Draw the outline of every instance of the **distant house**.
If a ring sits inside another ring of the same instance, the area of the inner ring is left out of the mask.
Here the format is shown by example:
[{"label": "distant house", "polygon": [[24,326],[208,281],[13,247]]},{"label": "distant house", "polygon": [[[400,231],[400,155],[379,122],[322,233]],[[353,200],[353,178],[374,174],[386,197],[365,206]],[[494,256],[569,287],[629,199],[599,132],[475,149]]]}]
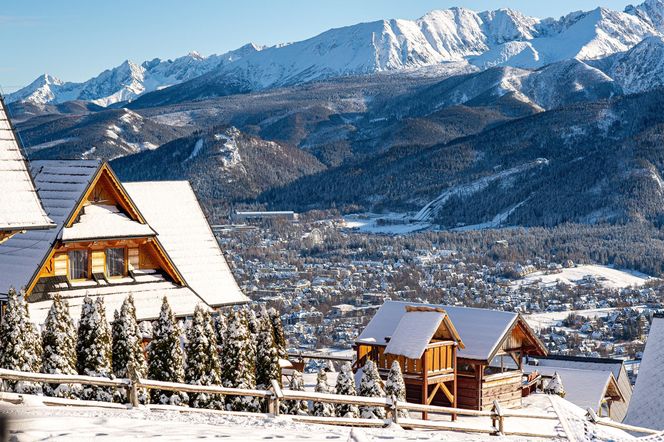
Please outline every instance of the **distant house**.
[{"label": "distant house", "polygon": [[664,315],[656,314],[653,318],[634,389],[624,422],[628,424],[659,430],[664,429],[664,377],[662,377],[662,368],[664,364]]},{"label": "distant house", "polygon": [[[553,355],[528,361],[529,364],[536,362],[535,369],[544,377],[551,376],[556,370],[561,377],[567,393],[566,399],[584,408],[590,407],[599,415],[609,417],[616,421],[621,422],[625,417],[632,395],[632,386],[623,361],[619,359]],[[588,371],[601,374],[583,374]],[[532,365],[527,365],[526,372]],[[575,384],[580,386],[576,389]]]},{"label": "distant house", "polygon": [[[394,354],[390,349],[394,336],[408,336],[407,326],[413,328],[411,340],[405,339],[399,347],[413,346],[411,355],[416,358],[424,340],[419,330],[432,325],[436,318],[402,323],[411,310],[428,308],[443,311],[458,333],[460,343],[451,360],[444,358],[443,364],[432,367],[453,368],[456,375],[457,394],[450,398],[443,389],[433,384],[427,386],[425,394],[428,403],[440,405],[457,405],[463,408],[478,409],[490,409],[495,399],[506,406],[520,406],[522,397],[523,359],[526,355],[541,356],[546,355],[546,348],[519,313],[453,306],[388,301],[383,304],[355,342],[359,367],[367,358],[377,361],[382,374],[386,374],[390,354]],[[423,367],[428,367],[427,378],[431,371],[429,355],[420,364],[403,371],[424,375]],[[422,400],[416,394],[406,378],[410,400]]]},{"label": "distant house", "polygon": [[153,182],[121,184],[107,163],[94,160],[57,161],[32,161],[31,167],[40,197],[49,216],[56,224],[56,228],[45,231],[32,231],[12,238],[0,246],[0,297],[12,287],[25,290],[32,321],[43,323],[55,292],[68,300],[72,315],[78,316],[84,296],[104,297],[108,319],[130,293],[134,296],[139,321],[158,317],[162,296],[167,297],[177,317],[191,316],[197,303],[210,308],[247,301],[234,279],[196,198],[188,182]]},{"label": "distant house", "polygon": [[19,140],[8,116],[5,104],[0,95],[0,245],[14,235],[20,232],[53,228],[54,224],[43,208],[36,190],[25,159],[21,151]]}]

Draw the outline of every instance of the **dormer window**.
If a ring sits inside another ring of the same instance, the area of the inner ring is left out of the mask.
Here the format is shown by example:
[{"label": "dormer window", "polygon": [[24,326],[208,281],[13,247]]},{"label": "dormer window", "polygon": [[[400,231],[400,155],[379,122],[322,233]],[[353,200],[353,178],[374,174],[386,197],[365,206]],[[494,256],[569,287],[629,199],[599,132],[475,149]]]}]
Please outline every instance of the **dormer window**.
[{"label": "dormer window", "polygon": [[88,250],[73,250],[68,253],[69,271],[69,280],[81,280],[89,278],[88,271]]},{"label": "dormer window", "polygon": [[125,272],[125,248],[107,248],[106,251],[106,275],[109,277],[120,277],[124,276]]}]

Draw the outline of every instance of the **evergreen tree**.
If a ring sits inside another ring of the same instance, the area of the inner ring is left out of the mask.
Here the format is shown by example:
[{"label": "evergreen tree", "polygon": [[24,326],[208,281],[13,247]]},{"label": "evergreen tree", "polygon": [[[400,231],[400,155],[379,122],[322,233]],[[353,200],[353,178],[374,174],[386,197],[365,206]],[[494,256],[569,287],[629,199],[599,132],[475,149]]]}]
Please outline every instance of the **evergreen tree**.
[{"label": "evergreen tree", "polygon": [[[221,353],[222,373],[222,384],[227,387],[253,389],[256,385],[255,360],[255,350],[252,337],[250,333],[247,317],[244,310],[233,311],[230,315]],[[252,397],[234,397],[228,396],[226,400],[226,409],[240,411],[255,411],[259,408],[257,403]]]},{"label": "evergreen tree", "polygon": [[[284,413],[294,415],[308,415],[308,408],[307,401],[301,400],[289,400],[282,403]],[[305,389],[304,381],[302,375],[299,371],[294,371],[291,382],[290,381],[289,389],[295,391],[304,391]]]},{"label": "evergreen tree", "polygon": [[[185,381],[190,384],[199,385],[220,385],[220,365],[215,333],[210,315],[199,304],[195,309],[192,321],[189,325],[186,336],[187,340],[185,347],[186,351],[186,358]],[[202,393],[191,393],[190,398],[190,406],[197,408],[206,408],[223,409],[223,398],[219,395],[213,395]]]},{"label": "evergreen tree", "polygon": [[[334,405],[330,403],[318,402],[313,402],[313,414],[316,416],[327,417],[331,417],[335,415]],[[325,370],[319,370],[317,377],[317,383],[315,389],[316,393],[331,393],[331,389],[327,381],[327,375]]]},{"label": "evergreen tree", "polygon": [[[148,347],[148,377],[153,380],[180,383],[184,383],[183,351],[180,344],[180,328],[173,314],[166,297],[164,296],[159,318],[153,323],[153,338]],[[151,402],[159,404],[181,405],[188,403],[188,395],[183,392],[173,392],[164,390],[152,389],[151,394]]]},{"label": "evergreen tree", "polygon": [[[363,368],[359,395],[367,397],[384,397],[385,394],[381,385],[381,381],[376,364],[369,359]],[[362,418],[385,419],[385,411],[383,407],[361,406],[360,409],[360,415]]]},{"label": "evergreen tree", "polygon": [[[131,378],[130,367],[135,371],[135,375],[142,378],[147,377],[147,364],[142,345],[142,336],[136,318],[136,311],[133,298],[130,294],[124,301],[121,307],[120,314],[115,310],[112,328],[112,365],[114,376],[121,378]],[[128,400],[125,389],[117,389],[115,397],[116,402],[126,403]],[[149,398],[147,392],[144,388],[139,391],[139,401],[142,403],[149,403]]]},{"label": "evergreen tree", "polygon": [[277,349],[278,349],[279,357],[283,359],[288,359],[287,346],[285,336],[281,319],[279,314],[275,308],[270,308],[268,312],[271,323],[273,328],[274,334],[274,338]]},{"label": "evergreen tree", "polygon": [[[53,301],[45,322],[42,334],[42,372],[49,374],[63,374],[72,375],[77,374],[76,359],[76,330],[70,316],[68,302],[62,300],[59,294],[55,294]],[[44,391],[45,395],[67,398],[76,397],[78,389],[69,384],[44,384]]]},{"label": "evergreen tree", "polygon": [[[336,383],[336,394],[343,395],[357,395],[354,376],[350,363],[346,362],[341,366],[341,371],[338,375]],[[335,408],[336,415],[340,417],[348,417],[355,418],[359,417],[359,410],[357,405],[349,404],[337,404]]]},{"label": "evergreen tree", "polygon": [[[406,388],[400,365],[396,359],[392,364],[385,385],[385,393],[388,398],[394,396],[399,401],[406,401]],[[401,409],[398,412],[398,417],[405,418],[409,417],[407,410]]]},{"label": "evergreen tree", "polygon": [[213,322],[216,339],[219,352],[220,352],[222,347],[224,338],[226,333],[227,326],[227,322],[225,314],[221,311],[217,311],[213,316]]},{"label": "evergreen tree", "polygon": [[[0,367],[5,369],[32,372],[39,372],[41,367],[41,341],[35,327],[30,321],[28,310],[23,293],[19,296],[14,289],[9,289],[7,305],[0,327]],[[41,384],[27,381],[4,381],[10,390],[18,393],[31,394],[37,394],[42,391]]]},{"label": "evergreen tree", "polygon": [[[81,315],[79,323],[77,345],[77,369],[79,374],[88,376],[109,377],[112,371],[111,360],[112,351],[110,331],[106,319],[103,298],[99,296],[95,302],[86,294],[81,310]],[[99,387],[91,385],[85,385],[82,390],[81,399],[95,400],[108,402],[112,401],[112,393],[108,387]]]},{"label": "evergreen tree", "polygon": [[258,331],[256,353],[256,381],[258,388],[265,389],[270,388],[272,379],[277,380],[281,386],[281,369],[279,363],[279,354],[275,342],[272,323],[266,310],[264,308],[258,318]]}]

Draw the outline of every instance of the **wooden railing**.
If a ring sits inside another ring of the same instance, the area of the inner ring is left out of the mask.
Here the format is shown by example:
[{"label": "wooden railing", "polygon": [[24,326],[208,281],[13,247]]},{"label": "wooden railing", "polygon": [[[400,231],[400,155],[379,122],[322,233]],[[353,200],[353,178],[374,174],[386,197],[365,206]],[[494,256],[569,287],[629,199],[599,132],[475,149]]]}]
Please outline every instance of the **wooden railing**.
[{"label": "wooden railing", "polygon": [[[268,416],[280,414],[280,403],[285,400],[298,400],[336,404],[350,404],[360,406],[385,408],[387,419],[371,419],[290,415],[294,421],[323,424],[351,426],[382,427],[395,423],[405,428],[414,428],[500,435],[512,435],[549,438],[560,437],[560,434],[530,432],[508,429],[504,426],[506,419],[528,419],[563,422],[558,414],[531,413],[515,410],[503,410],[496,401],[492,410],[475,410],[411,403],[397,400],[393,397],[368,397],[320,393],[282,389],[276,380],[272,381],[270,389],[243,389],[218,386],[207,386],[158,381],[140,378],[131,379],[95,377],[88,376],[34,373],[0,369],[0,387],[3,380],[67,384],[80,384],[123,388],[128,391],[129,404],[106,403],[102,402],[42,397],[42,402],[47,405],[68,405],[119,408],[144,407],[156,410],[168,409],[193,412],[228,413],[232,412],[175,406],[156,405],[140,406],[138,399],[138,389],[154,389],[184,392],[256,397],[266,400],[268,404]],[[400,410],[419,412],[452,417],[454,415],[486,418],[486,424],[469,426],[467,422],[459,422],[415,419],[398,417]],[[648,434],[658,434],[656,430],[622,424],[597,417],[593,411],[588,410],[588,419],[595,424]],[[0,400],[12,400],[18,403],[24,395],[12,393],[0,393]],[[254,413],[258,416],[267,416],[263,413]]]}]

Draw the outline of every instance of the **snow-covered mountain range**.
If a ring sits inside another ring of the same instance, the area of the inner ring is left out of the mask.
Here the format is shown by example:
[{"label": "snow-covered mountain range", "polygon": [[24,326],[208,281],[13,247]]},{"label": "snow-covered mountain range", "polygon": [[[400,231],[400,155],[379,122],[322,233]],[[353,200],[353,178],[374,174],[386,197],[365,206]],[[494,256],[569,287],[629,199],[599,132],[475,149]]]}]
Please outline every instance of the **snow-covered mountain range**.
[{"label": "snow-covered mountain range", "polygon": [[[481,69],[497,66],[535,68],[568,59],[596,60],[627,51],[648,37],[650,43],[637,54],[625,54],[626,57],[646,56],[657,51],[660,43],[651,37],[664,37],[664,0],[647,0],[638,6],[629,6],[622,12],[601,8],[586,12],[573,12],[558,19],[530,17],[511,9],[477,12],[462,8],[435,10],[416,20],[391,19],[358,24],[329,30],[307,40],[265,48],[252,44],[224,54],[205,57],[192,53],[174,60],[156,59],[139,64],[127,61],[83,83],[64,82],[48,74],[42,75],[29,85],[6,97],[9,102],[24,100],[37,104],[59,103],[71,100],[85,100],[104,106],[133,99],[146,93],[191,80],[193,88],[207,82],[241,84],[243,90],[256,90],[342,76],[417,68],[451,62],[464,62]],[[628,72],[616,70],[628,82],[653,81],[632,79],[639,74],[628,65]],[[657,63],[654,58],[647,63]]]}]

